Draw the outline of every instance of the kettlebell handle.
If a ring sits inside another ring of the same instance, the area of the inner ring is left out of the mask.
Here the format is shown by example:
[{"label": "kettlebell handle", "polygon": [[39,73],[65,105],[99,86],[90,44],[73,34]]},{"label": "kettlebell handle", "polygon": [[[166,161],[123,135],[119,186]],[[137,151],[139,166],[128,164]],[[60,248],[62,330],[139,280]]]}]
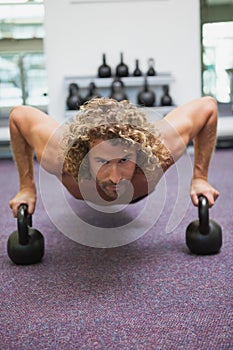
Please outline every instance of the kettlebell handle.
[{"label": "kettlebell handle", "polygon": [[199,198],[198,205],[199,225],[199,229],[200,233],[206,235],[208,234],[210,229],[209,222],[209,206],[207,198],[203,195],[202,194]]},{"label": "kettlebell handle", "polygon": [[28,231],[30,225],[31,228],[32,224],[32,216],[28,214],[28,208],[27,204],[22,204],[18,207],[17,218],[17,223],[19,240],[19,244],[23,245],[27,245],[30,237]]}]

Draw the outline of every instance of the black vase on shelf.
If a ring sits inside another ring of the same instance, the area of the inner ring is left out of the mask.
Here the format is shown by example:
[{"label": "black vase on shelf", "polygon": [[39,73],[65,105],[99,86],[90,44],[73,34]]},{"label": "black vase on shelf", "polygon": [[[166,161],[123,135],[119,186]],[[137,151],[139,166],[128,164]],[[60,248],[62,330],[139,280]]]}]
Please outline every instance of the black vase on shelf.
[{"label": "black vase on shelf", "polygon": [[155,93],[150,89],[148,84],[147,77],[145,77],[143,90],[140,92],[139,93],[137,97],[138,104],[147,107],[152,107],[155,105],[156,97]]},{"label": "black vase on shelf", "polygon": [[88,92],[84,99],[85,103],[86,102],[94,98],[99,98],[102,96],[99,93],[97,88],[94,82],[90,82],[88,89]]},{"label": "black vase on shelf", "polygon": [[106,56],[104,53],[102,56],[102,64],[103,65],[99,66],[98,71],[98,77],[101,78],[106,78],[111,77],[111,68],[108,64],[107,66],[106,60]]},{"label": "black vase on shelf", "polygon": [[167,85],[165,85],[161,88],[163,88],[163,94],[161,98],[160,104],[162,105],[160,106],[171,106],[173,104],[171,96],[169,94],[169,86]]},{"label": "black vase on shelf", "polygon": [[114,99],[118,101],[126,100],[128,99],[126,94],[124,90],[124,84],[120,78],[115,78],[112,83],[111,88],[111,93],[109,97]]},{"label": "black vase on shelf", "polygon": [[133,76],[137,77],[138,76],[142,76],[142,72],[139,67],[139,61],[140,60],[136,59],[135,64],[135,70],[133,72]]},{"label": "black vase on shelf", "polygon": [[80,95],[79,90],[79,86],[75,83],[70,83],[69,86],[69,94],[67,98],[66,103],[68,110],[79,110],[80,106],[83,104],[83,100],[81,96]]},{"label": "black vase on shelf", "polygon": [[148,61],[148,65],[149,67],[147,72],[147,76],[156,76],[157,74],[155,70],[155,60],[153,58],[149,58]]},{"label": "black vase on shelf", "polygon": [[120,55],[120,63],[117,65],[116,70],[116,76],[119,77],[128,77],[129,75],[129,73],[128,66],[124,63],[123,54],[122,52]]}]

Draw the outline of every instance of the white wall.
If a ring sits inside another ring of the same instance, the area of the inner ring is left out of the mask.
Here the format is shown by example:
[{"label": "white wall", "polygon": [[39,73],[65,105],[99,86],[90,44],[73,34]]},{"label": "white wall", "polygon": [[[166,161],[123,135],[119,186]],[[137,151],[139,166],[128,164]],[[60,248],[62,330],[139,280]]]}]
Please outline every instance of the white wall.
[{"label": "white wall", "polygon": [[107,53],[107,62],[113,69],[119,62],[120,51],[124,53],[125,61],[133,72],[136,57],[140,60],[141,69],[146,71],[148,57],[155,57],[157,72],[171,72],[175,79],[170,91],[176,104],[181,104],[201,95],[200,41],[200,15],[199,0],[181,0],[125,1],[101,3],[72,4],[70,0],[45,0],[45,27],[46,31],[45,48],[47,60],[49,94],[50,98],[49,113],[60,121],[64,116],[64,97],[63,80],[65,76],[96,75],[98,67],[101,63],[102,53]]}]

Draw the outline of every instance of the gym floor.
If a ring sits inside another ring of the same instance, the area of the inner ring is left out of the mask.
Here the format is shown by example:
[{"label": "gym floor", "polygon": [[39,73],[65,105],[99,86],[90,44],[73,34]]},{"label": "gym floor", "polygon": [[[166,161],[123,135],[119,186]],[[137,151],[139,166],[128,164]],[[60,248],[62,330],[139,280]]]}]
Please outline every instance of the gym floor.
[{"label": "gym floor", "polygon": [[[10,233],[16,229],[16,222],[8,206],[8,202],[18,189],[18,179],[13,160],[0,160],[1,209],[0,223],[1,271],[0,306],[0,348],[6,350],[52,349],[56,350],[73,349],[88,350],[97,349],[136,350],[165,349],[206,350],[233,349],[233,297],[232,274],[233,258],[232,250],[233,240],[233,224],[232,213],[233,193],[232,189],[233,159],[233,149],[216,149],[210,168],[210,181],[221,193],[214,207],[210,209],[210,217],[221,225],[223,232],[223,245],[220,254],[205,256],[197,256],[190,253],[185,243],[185,231],[189,222],[197,218],[197,210],[190,202],[184,215],[172,232],[166,234],[166,226],[177,197],[177,175],[175,166],[166,173],[167,195],[164,207],[159,218],[146,234],[134,242],[117,248],[107,249],[92,248],[79,244],[62,234],[51,221],[44,207],[39,189],[37,207],[33,219],[34,226],[42,232],[45,238],[45,255],[41,263],[29,266],[18,266],[13,264],[7,255],[6,246]],[[129,206],[129,215],[143,202]],[[35,163],[35,174],[38,188],[39,166]],[[53,205],[62,212],[62,209],[55,200]],[[188,189],[183,195],[188,198]]]}]

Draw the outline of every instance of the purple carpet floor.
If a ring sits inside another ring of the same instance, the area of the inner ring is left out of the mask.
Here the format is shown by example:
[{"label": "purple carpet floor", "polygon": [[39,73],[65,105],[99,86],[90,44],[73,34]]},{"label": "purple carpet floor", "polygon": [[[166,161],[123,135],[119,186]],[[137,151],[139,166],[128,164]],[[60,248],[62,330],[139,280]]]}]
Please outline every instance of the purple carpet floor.
[{"label": "purple carpet floor", "polygon": [[[158,350],[162,349],[207,350],[233,349],[233,249],[233,149],[216,150],[213,157],[210,170],[210,181],[220,192],[220,196],[215,205],[210,211],[210,216],[222,226],[223,234],[223,245],[220,254],[208,256],[196,256],[191,254],[185,244],[185,231],[189,222],[197,218],[197,210],[190,202],[182,219],[170,233],[166,232],[167,219],[170,215],[177,195],[177,179],[175,166],[167,172],[167,195],[164,207],[157,221],[143,236],[131,243],[115,248],[93,248],[78,243],[60,232],[48,215],[38,189],[38,201],[33,220],[34,226],[42,232],[45,238],[45,255],[41,263],[29,266],[18,266],[13,264],[8,257],[6,247],[8,236],[16,227],[16,221],[12,215],[7,203],[18,190],[18,176],[12,160],[0,160],[1,209],[0,218],[0,258],[1,270],[0,293],[0,350]],[[36,180],[38,184],[39,167],[36,163],[35,168]],[[131,205],[126,210],[130,216],[135,207]],[[58,201],[54,200],[54,207],[61,211]],[[84,210],[82,206],[80,210],[85,217]]]}]

